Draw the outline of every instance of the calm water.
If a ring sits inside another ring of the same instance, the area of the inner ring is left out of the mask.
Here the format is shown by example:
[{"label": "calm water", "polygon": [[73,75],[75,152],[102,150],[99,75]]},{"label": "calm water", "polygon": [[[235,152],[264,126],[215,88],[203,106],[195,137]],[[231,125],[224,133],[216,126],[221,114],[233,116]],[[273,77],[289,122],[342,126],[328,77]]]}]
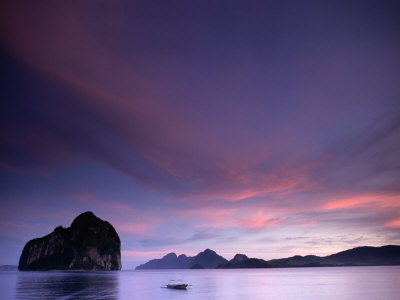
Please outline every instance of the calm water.
[{"label": "calm water", "polygon": [[[271,269],[219,270],[183,270],[153,271],[90,272],[34,272],[0,271],[0,299],[7,299],[264,299],[365,299],[400,299],[400,266],[390,266],[386,267],[343,267],[321,268]],[[165,289],[160,287],[168,283],[188,283],[192,285],[187,291]]]}]

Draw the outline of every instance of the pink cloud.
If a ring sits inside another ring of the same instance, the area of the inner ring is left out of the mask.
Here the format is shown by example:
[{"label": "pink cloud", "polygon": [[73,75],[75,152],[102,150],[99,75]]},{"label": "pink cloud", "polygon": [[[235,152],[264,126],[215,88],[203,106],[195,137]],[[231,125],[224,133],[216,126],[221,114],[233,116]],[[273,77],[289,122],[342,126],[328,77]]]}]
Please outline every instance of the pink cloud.
[{"label": "pink cloud", "polygon": [[264,215],[264,213],[262,210],[258,210],[256,214],[251,216],[251,217],[242,221],[240,224],[246,228],[252,228],[256,229],[273,227],[274,226],[283,220],[285,219],[283,218],[275,218],[271,215]]},{"label": "pink cloud", "polygon": [[392,228],[400,228],[400,219],[394,219],[396,220],[392,220],[385,223],[385,227]]},{"label": "pink cloud", "polygon": [[326,210],[347,209],[354,209],[362,207],[369,207],[378,209],[379,208],[400,207],[400,195],[363,195],[359,196],[355,196],[341,199],[337,200],[329,201],[321,207]]},{"label": "pink cloud", "polygon": [[157,226],[157,223],[151,222],[136,221],[134,222],[129,222],[125,223],[121,222],[113,222],[113,224],[117,231],[135,235],[141,237],[148,237],[150,233],[155,226]]},{"label": "pink cloud", "polygon": [[265,214],[264,211],[255,207],[248,207],[246,208],[220,208],[198,209],[193,209],[177,210],[176,215],[181,218],[193,220],[195,228],[211,227],[223,229],[224,228],[239,228],[254,229],[269,228],[274,226],[286,219],[283,217],[275,216],[271,214]]},{"label": "pink cloud", "polygon": [[[56,4],[43,5],[38,9],[29,2],[22,6],[12,5],[8,8],[13,12],[13,18],[5,17],[4,21],[10,29],[5,35],[10,52],[21,60],[33,67],[60,80],[86,96],[77,104],[91,115],[96,115],[99,119],[106,120],[107,128],[131,148],[166,173],[174,177],[196,185],[196,190],[182,192],[181,198],[201,201],[218,198],[234,201],[238,201],[271,193],[289,194],[315,188],[317,183],[311,181],[309,176],[313,169],[324,162],[322,158],[295,166],[282,166],[266,170],[260,169],[260,165],[269,157],[274,145],[264,142],[258,142],[252,147],[243,144],[235,153],[216,136],[205,132],[201,127],[185,122],[185,117],[178,114],[166,105],[150,78],[136,71],[135,64],[112,54],[112,47],[104,49],[104,40],[92,32],[96,29],[89,25],[90,21],[80,7],[73,4],[65,6]],[[108,157],[102,157],[111,168],[132,176],[132,172],[123,161],[118,163]],[[64,141],[58,141],[56,149],[48,147],[53,150],[68,149]],[[220,155],[208,149],[219,148]],[[42,145],[39,138],[36,145]],[[208,147],[202,147],[205,140]]]}]

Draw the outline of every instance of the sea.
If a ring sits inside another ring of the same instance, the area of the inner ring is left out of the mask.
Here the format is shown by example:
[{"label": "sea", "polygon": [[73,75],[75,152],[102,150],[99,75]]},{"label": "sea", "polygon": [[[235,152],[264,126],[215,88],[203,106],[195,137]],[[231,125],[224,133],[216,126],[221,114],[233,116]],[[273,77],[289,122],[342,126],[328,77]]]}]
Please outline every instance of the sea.
[{"label": "sea", "polygon": [[[194,270],[160,270],[92,272],[76,271],[56,271],[38,272],[0,271],[0,299],[178,299],[186,300],[193,299],[280,299],[305,299],[310,300],[332,299],[336,300],[355,299],[360,300],[381,299],[400,299],[400,266],[372,266],[370,267],[325,267],[303,268],[268,269]],[[165,288],[165,284],[189,283],[188,290],[173,290]]]}]

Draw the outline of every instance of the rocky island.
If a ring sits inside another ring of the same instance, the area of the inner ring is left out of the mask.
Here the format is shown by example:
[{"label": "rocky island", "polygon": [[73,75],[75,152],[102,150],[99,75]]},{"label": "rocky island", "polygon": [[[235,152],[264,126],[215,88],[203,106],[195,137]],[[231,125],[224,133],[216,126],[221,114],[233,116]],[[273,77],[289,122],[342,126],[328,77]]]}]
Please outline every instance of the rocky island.
[{"label": "rocky island", "polygon": [[280,268],[303,267],[345,266],[365,266],[400,265],[400,246],[396,245],[387,245],[379,247],[358,247],[327,256],[322,257],[313,255],[302,256],[298,255],[291,257],[278,259],[274,259],[266,261],[258,258],[250,258],[243,254],[237,254],[229,261],[219,255],[214,251],[208,249],[191,258],[183,254],[178,256],[174,253],[170,253],[160,259],[153,259],[146,263],[136,267],[137,270],[150,269],[210,269],[214,268],[223,269],[256,268]]},{"label": "rocky island", "polygon": [[121,270],[121,244],[120,239],[116,231],[110,223],[97,217],[91,212],[85,212],[74,219],[70,227],[64,228],[61,226],[55,228],[53,232],[43,237],[34,239],[28,242],[23,249],[19,262],[18,269],[21,270]]}]

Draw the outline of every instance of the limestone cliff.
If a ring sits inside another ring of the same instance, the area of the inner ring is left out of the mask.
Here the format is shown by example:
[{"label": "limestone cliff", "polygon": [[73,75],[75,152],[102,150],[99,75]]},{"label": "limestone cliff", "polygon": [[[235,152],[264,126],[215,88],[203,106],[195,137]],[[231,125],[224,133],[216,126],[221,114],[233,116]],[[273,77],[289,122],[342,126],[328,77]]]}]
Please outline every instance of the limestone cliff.
[{"label": "limestone cliff", "polygon": [[51,233],[41,238],[37,238],[30,241],[25,245],[20,258],[18,269],[21,270],[121,270],[120,238],[111,224],[98,218],[91,212],[86,212],[76,217],[69,228],[58,227]]}]

